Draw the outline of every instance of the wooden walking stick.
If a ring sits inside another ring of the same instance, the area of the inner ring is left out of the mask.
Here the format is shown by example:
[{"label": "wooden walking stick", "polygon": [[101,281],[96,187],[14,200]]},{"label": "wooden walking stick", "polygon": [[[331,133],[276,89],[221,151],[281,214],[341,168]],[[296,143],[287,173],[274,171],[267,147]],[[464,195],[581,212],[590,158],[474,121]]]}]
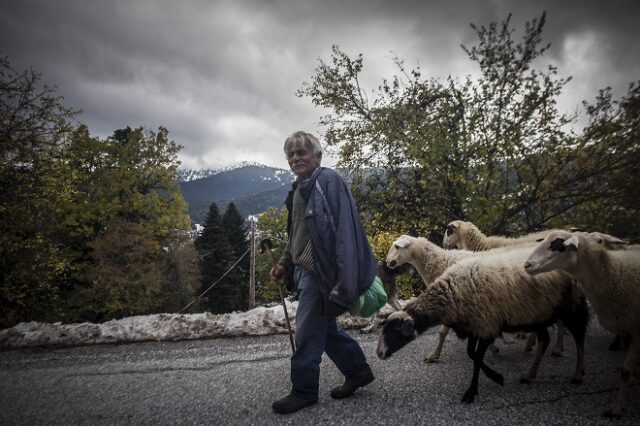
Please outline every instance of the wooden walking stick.
[{"label": "wooden walking stick", "polygon": [[[280,280],[276,280],[279,289],[280,297],[283,308],[291,346],[292,350],[292,353],[295,353],[295,347],[292,330],[288,313],[286,305],[284,298],[284,290],[282,282]],[[261,240],[260,245],[260,252],[261,254],[265,252],[265,250],[268,252],[272,262],[274,268],[277,264],[273,255],[272,248],[272,243],[270,239],[266,238]]]}]

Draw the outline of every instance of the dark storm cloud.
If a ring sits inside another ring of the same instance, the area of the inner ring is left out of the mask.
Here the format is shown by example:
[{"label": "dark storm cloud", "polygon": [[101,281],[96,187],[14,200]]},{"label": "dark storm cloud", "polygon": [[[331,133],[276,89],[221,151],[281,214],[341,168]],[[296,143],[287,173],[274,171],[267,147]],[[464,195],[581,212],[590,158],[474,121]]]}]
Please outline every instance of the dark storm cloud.
[{"label": "dark storm cloud", "polygon": [[320,130],[314,124],[323,112],[313,107],[308,99],[295,98],[295,91],[312,76],[319,57],[328,61],[332,45],[337,44],[350,55],[365,54],[364,82],[369,90],[396,72],[391,57],[396,54],[410,68],[420,65],[424,77],[463,77],[476,71],[459,46],[476,42],[468,23],[487,25],[492,21],[500,21],[513,11],[512,24],[521,31],[523,23],[548,11],[544,39],[553,45],[544,63],[555,62],[563,76],[575,76],[563,95],[561,106],[567,109],[575,108],[583,98],[593,98],[599,89],[610,84],[619,98],[630,81],[640,78],[638,2],[630,1],[416,1],[197,1],[88,1],[76,0],[44,1],[28,0],[18,1],[0,0],[0,49],[18,70],[31,67],[43,74],[44,82],[56,84],[69,106],[84,110],[77,120],[86,123],[95,135],[104,136],[123,126],[167,127],[176,142],[185,146],[180,156],[188,167],[217,166],[250,159],[284,167],[280,146],[287,134],[296,129]]}]

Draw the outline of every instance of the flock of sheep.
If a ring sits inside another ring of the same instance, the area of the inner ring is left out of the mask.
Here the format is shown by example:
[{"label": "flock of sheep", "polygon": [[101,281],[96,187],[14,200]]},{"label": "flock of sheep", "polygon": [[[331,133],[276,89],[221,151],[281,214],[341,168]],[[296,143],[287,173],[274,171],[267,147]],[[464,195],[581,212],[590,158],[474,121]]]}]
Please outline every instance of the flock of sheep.
[{"label": "flock of sheep", "polygon": [[521,238],[487,237],[470,222],[454,221],[447,228],[444,240],[444,249],[423,238],[402,235],[390,247],[385,266],[381,265],[380,273],[387,268],[402,274],[412,267],[417,270],[427,286],[426,290],[401,308],[395,296],[395,288],[387,286],[391,305],[397,310],[387,318],[377,348],[378,357],[384,360],[431,327],[441,325],[438,347],[424,358],[429,363],[439,357],[446,334],[451,329],[461,338],[467,338],[467,353],[473,362],[472,382],[462,397],[462,402],[471,403],[477,394],[480,369],[488,378],[501,385],[504,377],[484,363],[485,352],[503,332],[530,332],[539,341],[530,369],[520,380],[525,384],[535,379],[541,359],[550,343],[548,327],[558,323],[558,338],[553,353],[561,352],[565,328],[572,336],[576,345],[576,365],[570,383],[579,384],[583,381],[584,341],[591,308],[604,328],[622,337],[627,346],[616,398],[603,415],[621,418],[631,375],[640,373],[640,246],[632,245],[607,234],[576,231],[553,230],[527,235]]}]

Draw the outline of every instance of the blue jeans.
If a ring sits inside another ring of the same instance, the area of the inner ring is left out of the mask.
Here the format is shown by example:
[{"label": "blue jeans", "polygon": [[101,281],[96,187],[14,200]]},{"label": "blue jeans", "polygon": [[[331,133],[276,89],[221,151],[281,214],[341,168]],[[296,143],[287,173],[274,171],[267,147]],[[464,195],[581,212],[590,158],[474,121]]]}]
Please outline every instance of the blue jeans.
[{"label": "blue jeans", "polygon": [[299,299],[295,320],[296,324],[295,339],[296,350],[291,359],[291,370],[292,392],[296,395],[302,397],[313,397],[318,396],[320,366],[322,355],[324,351],[346,378],[353,378],[357,377],[369,368],[364,354],[358,342],[343,330],[339,330],[335,318],[323,315],[323,300],[317,279],[315,274],[301,267],[296,267],[294,273],[294,282],[296,283]]}]

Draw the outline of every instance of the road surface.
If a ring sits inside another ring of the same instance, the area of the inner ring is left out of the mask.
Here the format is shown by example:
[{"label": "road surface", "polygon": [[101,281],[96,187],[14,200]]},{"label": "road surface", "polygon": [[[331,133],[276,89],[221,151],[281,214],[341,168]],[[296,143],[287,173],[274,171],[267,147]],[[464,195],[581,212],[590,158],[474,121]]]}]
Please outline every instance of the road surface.
[{"label": "road surface", "polygon": [[[310,424],[407,425],[481,424],[485,425],[546,424],[612,424],[600,416],[615,393],[623,354],[606,350],[613,337],[592,322],[587,338],[585,382],[579,386],[568,383],[574,367],[574,343],[567,337],[564,355],[560,358],[544,357],[536,382],[529,385],[519,384],[519,378],[527,369],[534,354],[523,352],[524,342],[507,335],[508,342],[497,341],[501,351],[497,355],[487,354],[486,362],[505,376],[505,385],[501,387],[480,374],[479,396],[472,405],[461,404],[460,400],[470,381],[472,365],[465,352],[465,343],[451,334],[446,343],[439,363],[429,364],[422,363],[423,352],[434,347],[437,335],[434,328],[385,362],[374,357],[378,333],[366,335],[351,332],[361,343],[376,375],[376,381],[347,400],[333,401],[328,391],[343,380],[338,371],[326,358],[321,366],[320,403],[292,415],[282,416],[272,413],[270,403],[289,391],[289,344],[287,335],[192,341],[87,346],[70,348],[15,350],[0,352],[0,424],[15,425],[60,424],[68,425],[123,424],[163,425],[175,424],[250,425]],[[640,424],[640,384],[633,377],[625,417],[617,425]]]}]

